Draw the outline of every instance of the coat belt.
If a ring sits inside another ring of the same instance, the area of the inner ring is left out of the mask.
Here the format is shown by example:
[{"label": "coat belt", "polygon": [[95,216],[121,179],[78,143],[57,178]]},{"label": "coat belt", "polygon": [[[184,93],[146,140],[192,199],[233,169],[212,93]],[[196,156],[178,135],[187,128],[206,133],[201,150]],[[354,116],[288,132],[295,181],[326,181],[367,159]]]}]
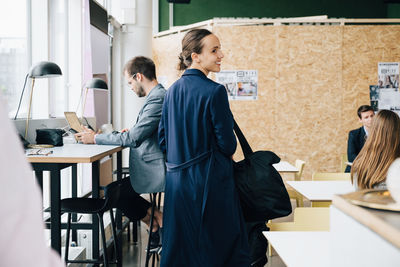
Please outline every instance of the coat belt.
[{"label": "coat belt", "polygon": [[167,171],[172,172],[174,172],[185,169],[191,166],[200,162],[206,158],[210,156],[213,150],[209,150],[185,162],[180,164],[176,164],[168,162],[166,162],[167,170]]}]

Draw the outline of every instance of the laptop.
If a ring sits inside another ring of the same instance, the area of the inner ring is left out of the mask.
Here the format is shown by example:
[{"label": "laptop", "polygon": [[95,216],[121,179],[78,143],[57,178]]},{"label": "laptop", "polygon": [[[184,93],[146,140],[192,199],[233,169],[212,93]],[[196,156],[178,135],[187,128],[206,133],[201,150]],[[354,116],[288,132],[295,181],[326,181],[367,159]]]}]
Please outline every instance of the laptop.
[{"label": "laptop", "polygon": [[65,117],[71,129],[76,132],[83,132],[84,130],[84,129],[79,119],[76,114],[76,112],[64,112]]}]

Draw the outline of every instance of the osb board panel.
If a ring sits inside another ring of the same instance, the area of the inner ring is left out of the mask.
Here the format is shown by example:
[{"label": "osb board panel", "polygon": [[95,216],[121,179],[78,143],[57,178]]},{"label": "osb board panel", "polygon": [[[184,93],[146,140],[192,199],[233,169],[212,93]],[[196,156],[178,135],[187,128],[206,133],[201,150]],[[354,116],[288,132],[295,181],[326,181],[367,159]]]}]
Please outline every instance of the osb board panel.
[{"label": "osb board panel", "polygon": [[[253,149],[259,149],[272,150],[274,146],[274,142],[275,138],[274,134],[276,125],[274,119],[274,103],[270,97],[274,95],[275,87],[275,31],[274,27],[254,26],[249,27],[214,27],[213,32],[219,37],[224,55],[222,69],[228,70],[241,69],[253,69],[258,70],[258,100],[238,101],[231,101],[230,106],[236,120],[249,142]],[[242,158],[242,154],[239,148],[234,158],[237,160]]]},{"label": "osb board panel", "polygon": [[[400,61],[400,26],[238,26],[226,27],[214,27],[213,32],[220,38],[224,54],[223,69],[258,69],[258,101],[231,101],[230,105],[234,115],[254,150],[266,149],[276,152],[282,159],[293,163],[298,158],[307,161],[303,178],[309,179],[314,171],[340,171],[341,154],[346,153],[348,131],[360,126],[356,116],[357,106],[369,103],[369,85],[377,83],[377,63],[387,61]],[[168,76],[168,83],[172,84],[180,75],[175,69],[183,35],[172,35],[154,39],[153,46],[153,53],[159,75]],[[241,159],[241,150],[235,153],[235,159]]]},{"label": "osb board panel", "polygon": [[153,59],[156,65],[156,69],[157,77],[161,78],[163,76],[167,78],[167,84],[168,88],[174,82],[175,82],[180,75],[180,73],[177,69],[179,52],[181,52],[181,41],[184,35],[185,34],[180,33],[178,34],[173,34],[160,38],[153,38],[152,46],[153,54]]},{"label": "osb board panel", "polygon": [[288,161],[293,163],[297,158],[306,161],[306,166],[304,172],[304,178],[310,178],[313,171],[320,171],[327,168],[334,172],[340,162],[336,162],[339,135],[337,130],[341,124],[339,111],[341,106],[341,71],[341,42],[341,30],[339,26],[282,26],[276,28],[276,70],[274,110],[276,129],[276,141],[273,151]]},{"label": "osb board panel", "polygon": [[360,127],[356,111],[358,106],[369,103],[369,85],[377,84],[378,78],[377,70],[379,62],[400,62],[400,26],[345,26],[343,34],[343,86],[344,90],[343,95],[342,119],[343,123],[343,130],[342,134],[347,138],[347,134],[349,130]]}]

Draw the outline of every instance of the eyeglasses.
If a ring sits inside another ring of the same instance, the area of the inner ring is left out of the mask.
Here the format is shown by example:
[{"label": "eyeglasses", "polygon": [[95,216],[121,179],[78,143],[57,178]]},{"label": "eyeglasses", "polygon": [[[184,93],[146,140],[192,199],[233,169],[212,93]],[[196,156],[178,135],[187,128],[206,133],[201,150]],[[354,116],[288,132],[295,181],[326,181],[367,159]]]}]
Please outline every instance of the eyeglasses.
[{"label": "eyeglasses", "polygon": [[[132,75],[131,79],[134,80],[135,80],[135,79],[137,75],[137,73],[136,73]],[[129,79],[127,83],[128,87],[129,87],[133,86],[132,85],[130,80]]]}]

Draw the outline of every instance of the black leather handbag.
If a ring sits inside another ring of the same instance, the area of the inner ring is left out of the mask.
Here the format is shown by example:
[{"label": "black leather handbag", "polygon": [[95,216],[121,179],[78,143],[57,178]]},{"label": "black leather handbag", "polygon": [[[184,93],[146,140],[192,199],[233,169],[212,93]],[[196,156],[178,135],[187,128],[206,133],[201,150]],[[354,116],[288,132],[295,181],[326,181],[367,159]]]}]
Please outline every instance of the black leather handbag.
[{"label": "black leather handbag", "polygon": [[47,144],[55,146],[63,146],[63,139],[62,135],[66,132],[64,130],[60,129],[37,129],[36,132],[36,143],[39,144]]},{"label": "black leather handbag", "polygon": [[272,165],[279,162],[280,158],[274,153],[270,151],[259,151],[253,152],[235,120],[234,125],[234,130],[242,148],[245,159],[238,162],[234,162],[234,177],[240,200],[242,211],[246,222],[264,221],[289,215],[292,211],[291,202],[283,181],[280,175]]}]

